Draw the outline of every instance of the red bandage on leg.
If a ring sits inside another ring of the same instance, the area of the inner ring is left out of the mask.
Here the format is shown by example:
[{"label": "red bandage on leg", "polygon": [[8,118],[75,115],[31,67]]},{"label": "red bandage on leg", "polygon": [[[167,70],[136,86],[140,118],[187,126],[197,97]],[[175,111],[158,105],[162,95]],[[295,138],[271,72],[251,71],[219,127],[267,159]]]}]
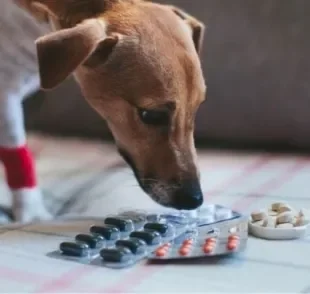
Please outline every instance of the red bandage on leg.
[{"label": "red bandage on leg", "polygon": [[11,189],[30,188],[36,186],[36,176],[33,158],[31,153],[27,146],[23,146],[16,148],[6,148],[0,147],[0,159],[3,163],[5,167],[6,180],[8,185]]}]

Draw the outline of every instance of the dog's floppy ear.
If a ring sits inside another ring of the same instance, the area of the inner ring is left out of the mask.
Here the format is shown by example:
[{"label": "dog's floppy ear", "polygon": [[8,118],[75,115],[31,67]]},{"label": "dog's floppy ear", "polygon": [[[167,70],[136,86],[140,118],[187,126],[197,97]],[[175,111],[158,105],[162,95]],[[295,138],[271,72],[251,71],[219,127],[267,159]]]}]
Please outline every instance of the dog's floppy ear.
[{"label": "dog's floppy ear", "polygon": [[197,52],[199,54],[201,53],[204,37],[205,29],[205,25],[201,22],[181,9],[178,8],[174,6],[169,5],[169,6],[175,14],[176,14],[188,24],[192,31],[192,35],[194,44]]},{"label": "dog's floppy ear", "polygon": [[54,88],[63,81],[76,70],[79,66],[85,62],[98,50],[100,50],[100,55],[102,59],[107,59],[119,39],[118,36],[107,36],[105,30],[104,24],[100,21],[96,19],[93,19],[72,28],[60,30],[49,34],[37,39],[36,43],[40,77],[42,89],[48,90]]}]

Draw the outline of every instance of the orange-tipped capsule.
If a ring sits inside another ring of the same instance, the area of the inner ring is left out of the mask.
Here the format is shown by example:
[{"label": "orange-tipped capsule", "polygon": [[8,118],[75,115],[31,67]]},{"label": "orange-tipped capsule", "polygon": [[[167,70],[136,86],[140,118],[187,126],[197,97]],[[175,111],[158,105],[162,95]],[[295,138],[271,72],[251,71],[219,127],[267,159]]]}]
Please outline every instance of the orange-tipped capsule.
[{"label": "orange-tipped capsule", "polygon": [[156,252],[156,256],[159,257],[163,257],[167,254],[167,250],[164,248],[159,248]]},{"label": "orange-tipped capsule", "polygon": [[191,247],[189,246],[182,246],[179,251],[179,253],[181,256],[185,256],[189,255],[190,251],[191,251]]},{"label": "orange-tipped capsule", "polygon": [[183,243],[184,246],[191,245],[189,246],[193,245],[194,241],[193,239],[188,239],[184,241],[183,242]]},{"label": "orange-tipped capsule", "polygon": [[235,250],[237,248],[238,242],[232,240],[228,242],[227,245],[227,249],[231,251]]},{"label": "orange-tipped capsule", "polygon": [[241,238],[237,235],[231,235],[228,237],[228,241],[237,241]]},{"label": "orange-tipped capsule", "polygon": [[204,246],[203,247],[203,252],[207,254],[209,254],[213,251],[214,247],[213,245],[208,244]]},{"label": "orange-tipped capsule", "polygon": [[215,244],[216,243],[216,239],[214,238],[208,238],[207,240],[206,238],[205,244]]}]

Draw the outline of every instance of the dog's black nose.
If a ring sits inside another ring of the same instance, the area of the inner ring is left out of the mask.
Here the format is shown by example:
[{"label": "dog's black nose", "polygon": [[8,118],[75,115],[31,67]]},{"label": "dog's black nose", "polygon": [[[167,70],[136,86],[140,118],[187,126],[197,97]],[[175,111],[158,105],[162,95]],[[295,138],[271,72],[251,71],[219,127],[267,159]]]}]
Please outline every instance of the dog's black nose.
[{"label": "dog's black nose", "polygon": [[181,188],[177,189],[174,196],[172,206],[177,209],[180,210],[191,210],[195,209],[199,207],[203,204],[203,195],[200,184],[198,181],[187,181],[182,184]]}]

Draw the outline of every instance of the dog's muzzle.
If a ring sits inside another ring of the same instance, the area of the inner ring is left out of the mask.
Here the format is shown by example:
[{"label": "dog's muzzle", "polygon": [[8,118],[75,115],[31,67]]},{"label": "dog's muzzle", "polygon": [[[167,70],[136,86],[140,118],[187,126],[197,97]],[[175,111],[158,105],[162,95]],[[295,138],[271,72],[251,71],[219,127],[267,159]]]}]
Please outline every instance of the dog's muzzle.
[{"label": "dog's muzzle", "polygon": [[198,180],[191,181],[187,181],[183,182],[181,186],[173,192],[175,194],[171,195],[172,197],[171,206],[176,209],[183,210],[191,210],[199,208],[203,203],[203,195],[200,184]]}]

